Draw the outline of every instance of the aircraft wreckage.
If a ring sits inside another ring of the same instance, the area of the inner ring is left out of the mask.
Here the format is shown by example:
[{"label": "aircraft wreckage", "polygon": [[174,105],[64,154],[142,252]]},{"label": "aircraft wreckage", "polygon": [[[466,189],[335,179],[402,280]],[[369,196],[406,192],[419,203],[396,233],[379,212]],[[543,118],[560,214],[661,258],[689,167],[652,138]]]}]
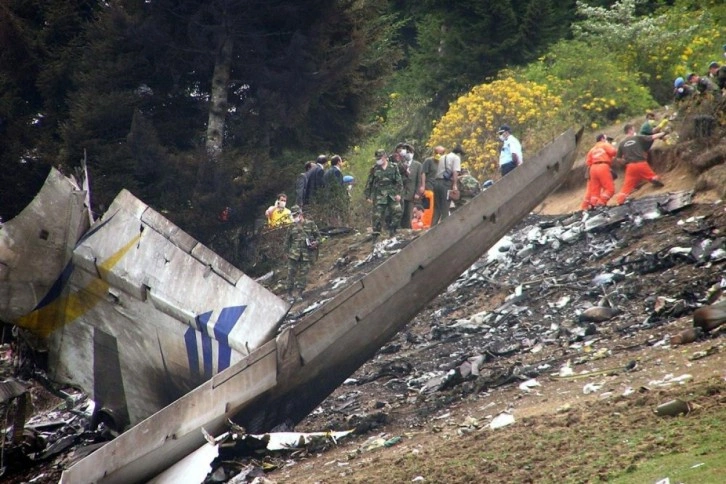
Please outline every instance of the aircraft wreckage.
[{"label": "aircraft wreckage", "polygon": [[53,170],[37,197],[23,212],[0,227],[0,319],[15,324],[47,346],[50,379],[79,385],[118,427],[134,426],[63,472],[61,483],[148,481],[207,443],[204,436],[222,434],[231,419],[251,432],[265,432],[282,423],[298,423],[463,272],[564,181],[573,166],[579,134],[570,129],[517,169],[415,240],[391,258],[293,325],[277,333],[289,306],[125,190],[121,192],[99,221],[90,221],[87,188]]}]

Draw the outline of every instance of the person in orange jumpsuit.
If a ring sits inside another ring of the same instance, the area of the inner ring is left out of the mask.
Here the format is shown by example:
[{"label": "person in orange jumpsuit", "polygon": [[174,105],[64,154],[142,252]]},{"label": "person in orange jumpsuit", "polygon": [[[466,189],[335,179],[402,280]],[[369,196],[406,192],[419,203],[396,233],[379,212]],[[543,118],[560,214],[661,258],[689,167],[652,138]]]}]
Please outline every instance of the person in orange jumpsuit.
[{"label": "person in orange jumpsuit", "polygon": [[619,205],[623,204],[627,198],[635,189],[641,181],[648,181],[657,187],[662,187],[663,184],[648,163],[648,153],[655,139],[662,138],[667,133],[663,132],[656,133],[652,135],[636,135],[635,128],[633,124],[626,124],[624,128],[626,138],[619,144],[616,157],[618,161],[625,164],[625,176],[623,185],[620,191],[615,198],[615,203]]},{"label": "person in orange jumpsuit", "polygon": [[613,178],[611,170],[612,162],[618,152],[613,145],[609,142],[605,134],[599,134],[596,138],[596,143],[589,151],[586,158],[588,174],[588,180],[585,197],[581,205],[581,210],[589,210],[595,207],[606,205],[615,192]]}]

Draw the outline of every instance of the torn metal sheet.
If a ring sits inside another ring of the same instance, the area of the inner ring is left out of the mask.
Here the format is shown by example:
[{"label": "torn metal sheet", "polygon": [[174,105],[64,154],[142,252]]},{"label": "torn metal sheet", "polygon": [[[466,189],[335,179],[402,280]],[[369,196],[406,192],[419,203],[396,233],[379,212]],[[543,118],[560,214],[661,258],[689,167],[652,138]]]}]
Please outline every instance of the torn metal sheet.
[{"label": "torn metal sheet", "polygon": [[[353,430],[345,431],[315,432],[300,433],[302,432],[274,432],[263,434],[249,434],[245,437],[250,437],[266,443],[266,449],[272,451],[302,448],[315,441],[322,440],[327,440],[336,443],[340,439],[351,434]],[[243,438],[246,436],[236,436],[236,438]]]},{"label": "torn metal sheet", "polygon": [[216,442],[206,442],[203,446],[188,455],[168,469],[152,479],[148,481],[148,484],[201,484],[212,470],[212,462],[219,456],[219,444]]},{"label": "torn metal sheet", "polygon": [[14,379],[11,379],[0,382],[0,403],[4,403],[23,394],[27,391],[27,387],[23,384]]},{"label": "torn metal sheet", "polygon": [[89,226],[89,210],[86,204],[86,194],[75,180],[67,177],[54,168],[49,173],[40,191],[21,213],[0,225],[0,320],[12,322],[29,313],[46,299],[53,288],[59,288],[58,280],[71,258],[73,249],[78,241]]}]

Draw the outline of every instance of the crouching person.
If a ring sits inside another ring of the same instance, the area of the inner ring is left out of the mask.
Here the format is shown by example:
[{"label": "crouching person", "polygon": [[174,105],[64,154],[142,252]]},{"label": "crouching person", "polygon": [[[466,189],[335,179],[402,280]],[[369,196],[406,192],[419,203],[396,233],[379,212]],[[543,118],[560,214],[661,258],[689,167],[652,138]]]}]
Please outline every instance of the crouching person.
[{"label": "crouching person", "polygon": [[298,205],[292,207],[291,212],[294,221],[289,227],[287,235],[285,248],[288,259],[288,270],[287,293],[289,302],[302,300],[302,296],[307,284],[307,275],[317,253],[320,233],[314,221],[305,219]]}]

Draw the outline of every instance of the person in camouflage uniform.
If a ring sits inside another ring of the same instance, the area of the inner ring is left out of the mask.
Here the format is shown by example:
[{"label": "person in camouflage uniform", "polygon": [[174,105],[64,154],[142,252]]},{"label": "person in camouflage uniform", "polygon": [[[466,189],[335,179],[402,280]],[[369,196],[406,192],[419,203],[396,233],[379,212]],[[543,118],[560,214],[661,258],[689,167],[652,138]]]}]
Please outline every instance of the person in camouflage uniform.
[{"label": "person in camouflage uniform", "polygon": [[456,209],[466,204],[477,195],[481,192],[480,182],[473,176],[470,173],[467,168],[462,168],[459,173],[458,182],[460,195],[460,199],[456,203]]},{"label": "person in camouflage uniform", "polygon": [[[307,284],[307,275],[317,252],[320,235],[318,228],[314,221],[305,219],[299,206],[292,206],[293,224],[290,225],[286,238],[285,249],[288,259],[288,269],[287,292],[290,301],[301,300],[303,292]],[[293,295],[295,290],[298,290],[297,296]]]},{"label": "person in camouflage uniform", "polygon": [[390,236],[394,235],[400,223],[402,213],[401,198],[403,190],[403,181],[398,167],[394,162],[389,162],[388,157],[384,150],[377,150],[375,154],[376,163],[369,174],[364,193],[367,200],[373,202],[372,221],[373,234],[379,234],[381,230],[383,221],[387,222]]}]

